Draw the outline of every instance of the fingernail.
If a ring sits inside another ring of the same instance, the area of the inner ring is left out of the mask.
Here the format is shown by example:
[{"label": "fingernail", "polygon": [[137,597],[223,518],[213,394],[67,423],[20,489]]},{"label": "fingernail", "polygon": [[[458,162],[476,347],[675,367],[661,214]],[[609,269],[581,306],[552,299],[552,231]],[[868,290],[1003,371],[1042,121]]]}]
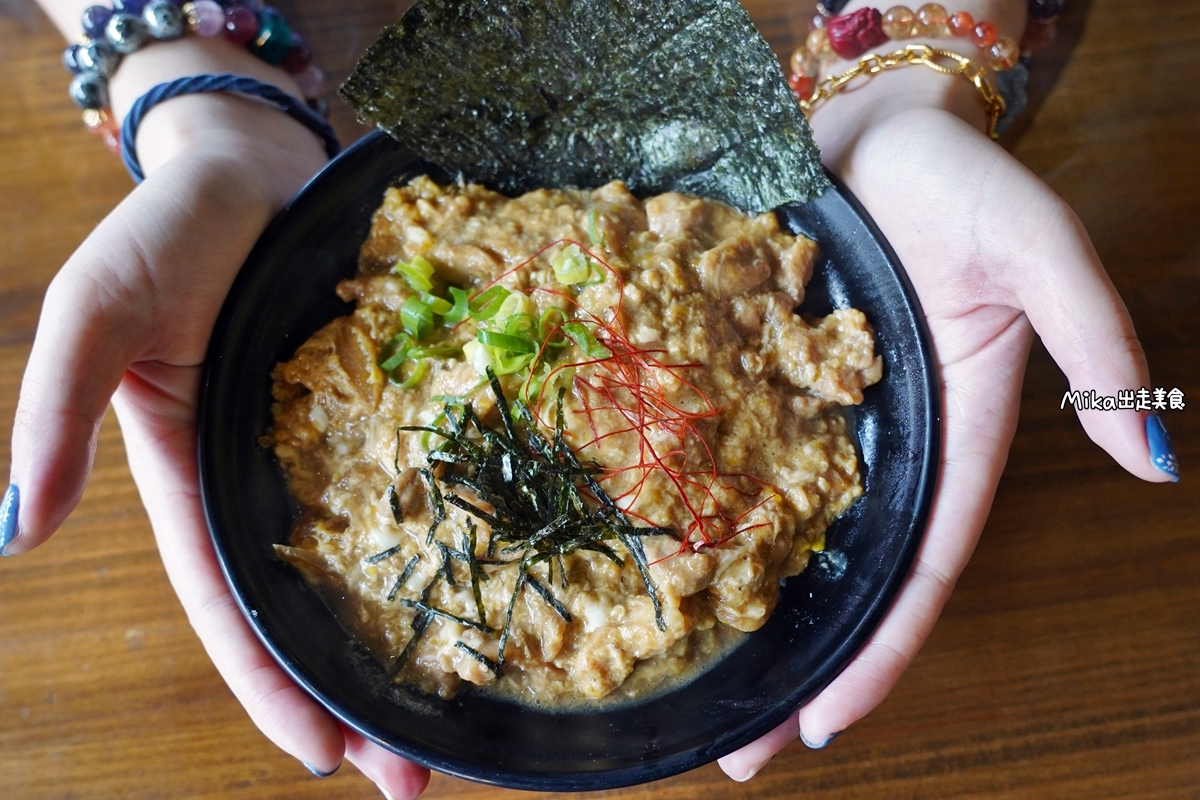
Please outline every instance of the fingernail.
[{"label": "fingernail", "polygon": [[327,772],[323,772],[313,765],[307,762],[303,762],[304,767],[314,775],[319,778],[326,778],[337,772],[341,765],[341,762],[331,770]]},{"label": "fingernail", "polygon": [[801,729],[800,736],[801,741],[810,749],[821,749],[825,747],[836,738],[840,735],[841,731],[835,732],[831,734],[825,739],[819,743],[810,742],[805,736]]},{"label": "fingernail", "polygon": [[386,800],[395,800],[395,799],[388,790],[379,787],[385,799]]},{"label": "fingernail", "polygon": [[18,531],[19,501],[19,490],[17,486],[10,484],[4,495],[3,499],[0,503],[0,555],[9,556],[5,548],[16,538]]},{"label": "fingernail", "polygon": [[1151,462],[1157,469],[1170,476],[1176,483],[1179,479],[1178,462],[1168,434],[1161,420],[1157,414],[1152,414],[1146,417],[1145,427],[1148,445],[1150,450]]}]

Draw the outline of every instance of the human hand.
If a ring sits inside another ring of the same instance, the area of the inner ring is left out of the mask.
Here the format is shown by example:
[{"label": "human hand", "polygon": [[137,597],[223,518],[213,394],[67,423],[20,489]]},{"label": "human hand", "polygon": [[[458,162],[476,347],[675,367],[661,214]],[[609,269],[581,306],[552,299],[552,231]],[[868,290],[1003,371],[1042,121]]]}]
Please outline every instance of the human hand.
[{"label": "human hand", "polygon": [[[827,108],[848,100],[844,115],[814,116],[814,130],[827,162],[863,203],[896,251],[916,290],[930,329],[941,377],[943,434],[941,471],[930,520],[912,571],[887,616],[862,651],[826,689],[771,733],[720,761],[727,775],[745,781],[799,734],[810,747],[820,747],[880,703],[915,656],[934,625],[984,526],[1015,429],[1025,362],[1035,332],[1067,375],[1072,388],[1106,395],[1150,385],[1146,361],[1127,313],[1077,216],[1045,183],[981,133],[982,116],[971,93],[940,96],[928,104],[926,90],[957,92],[967,84],[912,68],[900,83],[884,84],[885,74],[876,79],[891,98],[871,93],[835,99]],[[1078,415],[1089,436],[1133,475],[1154,483],[1173,479],[1152,463],[1144,412],[1083,410]],[[961,109],[973,125],[946,108]]]},{"label": "human hand", "polygon": [[94,231],[67,262],[49,288],[23,384],[13,434],[12,484],[20,488],[17,536],[4,549],[10,555],[26,552],[47,540],[76,505],[89,473],[99,424],[111,399],[118,412],[132,471],[149,514],[169,578],[211,659],[256,724],[280,747],[320,774],[334,771],[346,756],[392,797],[416,797],[428,781],[428,771],[387,752],[344,727],[289,679],[255,638],[228,590],[211,546],[199,498],[195,421],[200,374],[211,329],[228,289],[260,232],[288,199],[325,161],[324,149],[311,133],[279,112],[247,100],[218,95],[196,95],[165,103],[147,116],[138,145],[148,176]]}]

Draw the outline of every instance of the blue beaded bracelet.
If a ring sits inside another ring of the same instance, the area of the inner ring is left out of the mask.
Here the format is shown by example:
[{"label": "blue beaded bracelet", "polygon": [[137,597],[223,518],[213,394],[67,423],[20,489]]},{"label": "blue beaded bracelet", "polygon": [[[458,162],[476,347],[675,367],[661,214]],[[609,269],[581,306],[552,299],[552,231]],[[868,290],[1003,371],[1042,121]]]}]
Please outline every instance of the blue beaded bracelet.
[{"label": "blue beaded bracelet", "polygon": [[278,11],[255,0],[111,0],[112,8],[94,4],[83,11],[81,22],[84,35],[79,43],[68,46],[63,54],[63,64],[73,76],[69,89],[70,96],[83,111],[83,120],[89,131],[101,137],[114,153],[119,148],[119,130],[109,106],[108,80],[117,69],[124,55],[135,52],[150,43],[177,39],[189,33],[201,37],[222,37],[243,46],[266,63],[280,67],[290,74],[311,106],[320,111],[324,104],[319,98],[324,88],[324,75],[312,62],[312,52],[302,37],[290,29]]},{"label": "blue beaded bracelet", "polygon": [[230,74],[211,74],[185,77],[156,85],[136,100],[125,119],[121,132],[121,156],[126,167],[137,184],[144,180],[144,174],[137,157],[135,146],[137,131],[144,116],[157,104],[182,95],[212,92],[232,92],[258,98],[274,106],[302,124],[323,140],[327,155],[332,159],[340,150],[340,144],[332,128],[326,120],[303,102],[273,85],[245,76]]}]

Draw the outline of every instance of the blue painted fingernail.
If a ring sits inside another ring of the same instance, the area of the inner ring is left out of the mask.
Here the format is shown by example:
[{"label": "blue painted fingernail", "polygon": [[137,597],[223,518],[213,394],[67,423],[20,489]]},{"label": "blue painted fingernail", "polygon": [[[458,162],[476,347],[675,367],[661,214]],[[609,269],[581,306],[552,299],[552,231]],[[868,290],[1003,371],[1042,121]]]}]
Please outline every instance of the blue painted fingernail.
[{"label": "blue painted fingernail", "polygon": [[801,741],[810,749],[821,749],[825,747],[840,735],[841,731],[835,732],[831,734],[823,741],[819,743],[813,743],[808,741],[801,729],[800,736]]},{"label": "blue painted fingernail", "polygon": [[304,767],[314,775],[319,778],[326,778],[337,772],[341,765],[341,762],[331,770],[327,772],[323,772],[313,765],[307,762],[303,762]]},{"label": "blue painted fingernail", "polygon": [[1168,434],[1161,420],[1157,414],[1152,414],[1146,417],[1145,428],[1152,463],[1156,468],[1170,476],[1174,482],[1179,480],[1178,462]]},{"label": "blue painted fingernail", "polygon": [[9,485],[0,504],[0,555],[9,556],[5,549],[16,537],[18,530],[19,500],[19,488],[15,485]]}]

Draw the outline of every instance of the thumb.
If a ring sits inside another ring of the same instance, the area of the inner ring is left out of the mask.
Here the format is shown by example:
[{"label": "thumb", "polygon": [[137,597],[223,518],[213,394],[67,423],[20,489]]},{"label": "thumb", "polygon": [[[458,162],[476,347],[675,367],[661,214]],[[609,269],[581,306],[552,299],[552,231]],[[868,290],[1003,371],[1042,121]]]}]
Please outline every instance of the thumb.
[{"label": "thumb", "polygon": [[1064,413],[1073,405],[1088,436],[1133,475],[1152,482],[1178,480],[1178,469],[1170,442],[1151,404],[1149,371],[1146,358],[1126,307],[1109,278],[1080,220],[1065,203],[1053,195],[1051,207],[1042,210],[1045,235],[1041,247],[1027,253],[1022,271],[1038,279],[1021,281],[1020,302],[1049,352],[1069,379],[1070,390],[1062,401]]},{"label": "thumb", "polygon": [[51,283],[45,298],[32,350],[22,383],[13,429],[10,486],[0,507],[0,546],[6,556],[26,552],[48,539],[77,505],[91,470],[99,425],[127,366],[136,359],[148,335],[149,282],[139,277],[148,274],[137,248],[137,231],[126,227],[120,205],[84,242]]},{"label": "thumb", "polygon": [[78,503],[91,468],[98,426],[128,366],[138,360],[159,360],[178,365],[200,364],[211,327],[230,283],[255,240],[284,198],[237,158],[194,156],[164,164],[120,203],[75,252],[49,286],[22,386],[13,432],[11,485],[0,507],[0,549],[5,555],[25,552],[47,540]]}]

